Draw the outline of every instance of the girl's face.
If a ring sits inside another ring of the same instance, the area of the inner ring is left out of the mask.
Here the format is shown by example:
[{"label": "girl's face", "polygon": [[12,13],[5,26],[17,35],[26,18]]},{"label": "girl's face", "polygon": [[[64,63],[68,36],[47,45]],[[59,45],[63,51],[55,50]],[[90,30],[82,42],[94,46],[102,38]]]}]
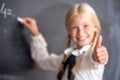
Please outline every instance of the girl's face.
[{"label": "girl's face", "polygon": [[84,46],[91,43],[94,37],[94,35],[97,30],[97,29],[93,23],[91,22],[93,21],[90,21],[89,17],[83,14],[79,14],[79,15],[74,16],[70,22],[68,29],[67,29],[69,34],[70,34],[71,37],[73,41],[77,43],[77,47],[80,48],[83,46]]}]

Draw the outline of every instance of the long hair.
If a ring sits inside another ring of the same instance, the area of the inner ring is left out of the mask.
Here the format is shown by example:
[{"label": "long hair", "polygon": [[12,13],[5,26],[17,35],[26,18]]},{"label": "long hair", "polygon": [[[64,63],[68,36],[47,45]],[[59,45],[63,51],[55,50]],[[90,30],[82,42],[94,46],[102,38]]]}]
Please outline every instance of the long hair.
[{"label": "long hair", "polygon": [[[95,46],[94,42],[96,42],[97,36],[100,32],[101,30],[100,22],[98,18],[96,13],[92,7],[86,3],[79,3],[81,4],[77,4],[71,7],[68,12],[67,11],[65,22],[66,27],[67,31],[70,25],[70,22],[73,18],[74,16],[79,15],[82,13],[86,15],[87,16],[89,16],[89,18],[92,22],[94,25],[98,30],[99,31],[95,32],[93,41],[93,45],[91,46]],[[72,41],[70,36],[68,33],[68,37],[67,48],[71,46],[71,41]],[[63,64],[60,64],[60,69],[59,67],[58,73],[62,70],[63,66]],[[62,63],[63,62],[65,62],[65,61],[67,57],[68,56],[64,55]],[[77,68],[79,67],[77,66],[76,66],[74,67]],[[78,69],[73,70],[75,71]],[[80,61],[81,62],[81,58]],[[81,63],[78,64],[79,65]]]}]

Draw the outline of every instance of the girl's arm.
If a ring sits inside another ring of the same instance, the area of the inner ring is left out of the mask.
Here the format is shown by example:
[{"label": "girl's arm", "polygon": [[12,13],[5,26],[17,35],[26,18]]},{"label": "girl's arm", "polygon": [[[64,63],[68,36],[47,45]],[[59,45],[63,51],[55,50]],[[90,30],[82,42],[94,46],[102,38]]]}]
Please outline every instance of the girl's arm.
[{"label": "girl's arm", "polygon": [[36,63],[43,69],[45,70],[49,70],[56,71],[58,68],[60,64],[63,57],[63,55],[59,55],[59,56],[55,54],[49,54],[47,50],[47,44],[44,38],[40,32],[39,32],[37,24],[35,20],[29,17],[25,17],[27,18],[22,18],[23,21],[20,23],[22,24],[30,31],[32,35],[31,38],[31,56]]},{"label": "girl's arm", "polygon": [[31,55],[33,59],[41,68],[45,70],[49,70],[56,71],[58,68],[60,64],[63,57],[64,56],[60,55],[59,56],[55,54],[49,54],[47,50],[47,46],[46,42],[43,37],[42,34],[37,35],[39,36],[32,36],[31,47]]}]

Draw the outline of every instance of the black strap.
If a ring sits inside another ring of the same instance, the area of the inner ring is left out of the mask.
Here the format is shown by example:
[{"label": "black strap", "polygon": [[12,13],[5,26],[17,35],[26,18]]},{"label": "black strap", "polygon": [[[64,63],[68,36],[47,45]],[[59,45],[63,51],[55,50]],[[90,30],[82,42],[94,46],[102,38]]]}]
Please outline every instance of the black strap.
[{"label": "black strap", "polygon": [[66,70],[66,69],[68,65],[68,77],[67,75],[68,79],[69,80],[74,80],[75,75],[73,74],[72,69],[74,66],[76,62],[75,58],[77,58],[73,55],[70,55],[64,63],[63,61],[63,69],[58,73],[57,78],[58,80],[62,80],[62,78]]}]

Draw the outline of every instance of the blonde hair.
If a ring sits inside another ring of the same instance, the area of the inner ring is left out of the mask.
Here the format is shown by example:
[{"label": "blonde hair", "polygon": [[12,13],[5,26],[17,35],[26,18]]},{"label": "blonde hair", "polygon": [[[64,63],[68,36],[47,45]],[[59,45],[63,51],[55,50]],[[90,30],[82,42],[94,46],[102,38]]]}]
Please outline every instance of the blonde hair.
[{"label": "blonde hair", "polygon": [[[90,19],[93,23],[96,28],[97,26],[98,32],[96,33],[100,33],[101,29],[100,22],[95,11],[91,6],[86,3],[79,3],[81,4],[77,4],[71,7],[69,11],[67,12],[65,21],[66,29],[70,26],[70,22],[74,16],[79,15],[82,13],[86,15],[87,17],[88,15]],[[70,47],[71,41],[71,40],[68,40],[71,39],[69,36],[68,39],[67,48],[68,47]]]},{"label": "blonde hair", "polygon": [[[92,7],[86,3],[79,3],[81,4],[77,4],[71,7],[67,13],[66,15],[65,26],[66,24],[66,28],[67,30],[70,25],[70,22],[74,16],[79,15],[82,13],[86,15],[87,17],[88,15],[90,19],[93,23],[96,28],[97,26],[98,31],[96,32],[97,34],[100,33],[101,29],[100,23],[96,13]],[[71,38],[69,34],[68,37],[67,47],[70,47],[71,43]],[[61,64],[58,72],[60,72],[62,70],[63,66],[63,64]],[[63,60],[63,62],[65,62],[67,58],[68,57],[64,55]],[[74,71],[73,69],[74,72],[79,68],[75,69],[75,68],[79,66],[75,66]],[[97,36],[95,33],[94,37],[96,38]],[[95,40],[95,39],[93,41],[97,42]],[[80,61],[81,63],[81,58]]]}]

